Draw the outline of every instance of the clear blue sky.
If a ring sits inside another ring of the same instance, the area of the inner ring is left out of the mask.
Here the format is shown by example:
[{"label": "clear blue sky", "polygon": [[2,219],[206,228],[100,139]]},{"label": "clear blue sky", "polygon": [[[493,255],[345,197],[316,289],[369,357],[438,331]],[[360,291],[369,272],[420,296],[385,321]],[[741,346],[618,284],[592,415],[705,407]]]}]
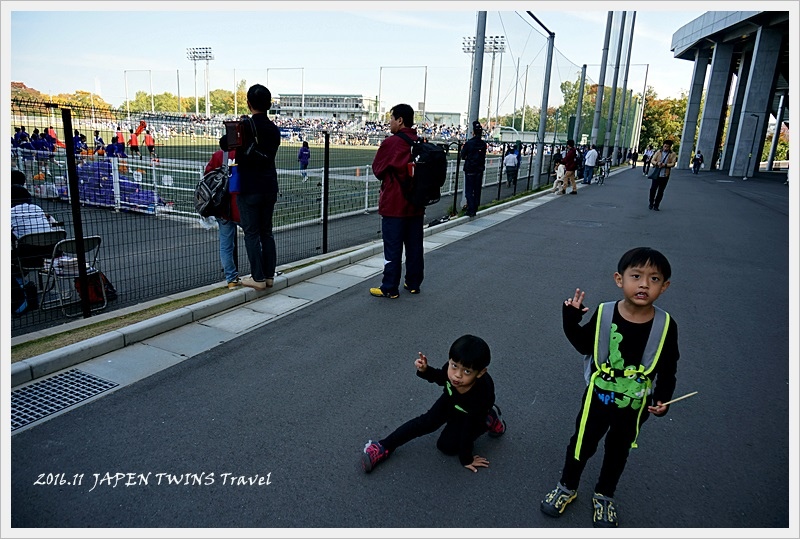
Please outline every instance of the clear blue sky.
[{"label": "clear blue sky", "polygon": [[[186,97],[195,96],[193,63],[186,58],[186,47],[211,46],[215,57],[210,63],[210,88],[234,89],[234,79],[268,84],[273,93],[352,93],[380,97],[386,107],[404,101],[415,107],[426,98],[428,111],[466,111],[469,93],[471,56],[462,51],[462,38],[475,35],[478,9],[495,8],[501,11],[487,11],[486,35],[506,35],[506,53],[496,56],[491,112],[498,110],[503,114],[522,104],[526,65],[529,71],[526,98],[529,105],[540,104],[546,41],[543,30],[525,11],[534,7],[537,18],[556,34],[557,61],[552,72],[550,104],[557,104],[559,82],[576,79],[581,65],[586,63],[589,80],[598,81],[607,13],[600,2],[558,2],[559,12],[526,2],[460,3],[442,2],[269,2],[185,3],[140,1],[136,2],[4,2],[4,46],[3,63],[8,65],[11,81],[22,82],[44,93],[72,92],[78,89],[94,92],[113,105],[122,105],[127,90],[131,100],[137,91],[149,92],[151,75],[154,93],[166,91]],[[649,9],[637,12],[627,88],[642,92],[646,70],[648,85],[653,86],[660,97],[677,97],[689,87],[692,62],[673,59],[670,47],[672,33],[710,8],[725,7],[725,3],[705,2],[680,3],[681,9],[698,8],[694,11],[674,11],[674,4],[615,2],[615,9]],[[490,53],[484,56],[481,115],[486,116],[492,60]],[[198,62],[197,93],[203,96],[205,62]],[[44,43],[69,52],[64,56],[43,53]],[[612,63],[617,34],[613,34],[609,59]],[[515,87],[515,63],[519,62],[519,85]],[[606,82],[609,86],[614,69],[607,69]]]}]

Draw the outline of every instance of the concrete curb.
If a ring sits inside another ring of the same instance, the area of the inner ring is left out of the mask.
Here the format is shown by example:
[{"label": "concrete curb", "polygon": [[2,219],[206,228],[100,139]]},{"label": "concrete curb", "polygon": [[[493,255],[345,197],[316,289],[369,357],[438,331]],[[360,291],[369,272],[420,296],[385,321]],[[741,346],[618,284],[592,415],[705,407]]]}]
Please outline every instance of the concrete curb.
[{"label": "concrete curb", "polygon": [[[329,258],[276,277],[272,288],[262,291],[246,288],[238,290],[166,313],[68,346],[16,362],[11,364],[11,388],[130,345],[236,307],[292,286],[324,273],[330,272],[382,253],[383,245],[381,241],[374,241],[353,251]],[[542,196],[551,194],[548,189],[533,194],[496,205],[479,212],[480,217],[493,214]],[[460,217],[424,229],[424,238],[468,222],[468,217]],[[185,297],[200,290],[211,290],[218,284],[180,294]],[[89,320],[93,323],[101,320],[95,318]],[[110,312],[106,319],[115,317]]]}]

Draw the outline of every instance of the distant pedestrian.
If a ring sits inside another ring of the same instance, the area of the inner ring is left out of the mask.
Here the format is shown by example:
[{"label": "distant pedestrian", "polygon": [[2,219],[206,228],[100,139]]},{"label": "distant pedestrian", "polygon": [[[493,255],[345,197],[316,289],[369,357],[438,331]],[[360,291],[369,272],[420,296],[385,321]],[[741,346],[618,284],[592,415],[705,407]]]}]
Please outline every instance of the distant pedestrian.
[{"label": "distant pedestrian", "polygon": [[482,338],[471,335],[465,335],[454,341],[449,350],[449,358],[441,368],[430,367],[426,356],[421,351],[415,362],[418,377],[444,387],[442,394],[427,412],[403,424],[387,437],[377,442],[368,440],[361,457],[363,470],[368,473],[385,460],[398,448],[414,439],[434,432],[444,426],[436,445],[444,455],[458,456],[461,465],[473,472],[477,472],[479,467],[489,467],[489,460],[473,453],[473,444],[476,439],[488,431],[489,437],[499,437],[505,433],[505,423],[500,419],[499,410],[495,405],[495,389],[493,380],[487,371],[491,358],[490,348]]},{"label": "distant pedestrian", "polygon": [[672,168],[677,164],[677,155],[671,151],[673,141],[669,140],[665,140],[663,144],[662,149],[656,152],[651,159],[651,165],[659,169],[659,173],[657,177],[651,180],[651,185],[649,193],[649,209],[659,211],[659,206],[669,179]]},{"label": "distant pedestrian", "polygon": [[653,304],[670,286],[671,268],[665,256],[655,249],[640,247],[629,250],[619,260],[614,279],[623,296],[619,301],[600,304],[587,324],[580,326],[581,317],[590,309],[583,304],[585,292],[578,288],[562,305],[563,330],[569,341],[578,352],[588,358],[584,363],[584,376],[587,384],[575,423],[576,428],[568,444],[560,479],[556,487],[544,497],[540,505],[541,512],[557,518],[576,497],[580,479],[587,462],[595,453],[601,439],[605,436],[603,462],[592,500],[594,527],[617,527],[619,523],[614,495],[631,450],[635,448],[641,426],[651,414],[659,417],[665,415],[669,408],[662,404],[671,400],[676,384],[677,362],[679,358],[677,326],[669,314]]},{"label": "distant pedestrian", "polygon": [[704,162],[704,158],[700,150],[697,150],[692,160],[692,169],[694,174],[697,175],[702,166]]},{"label": "distant pedestrian", "polygon": [[559,194],[565,194],[567,185],[571,185],[572,189],[570,194],[577,194],[577,185],[575,173],[577,165],[577,158],[574,140],[570,139],[567,142],[567,150],[562,161],[565,168],[564,183]]},{"label": "distant pedestrian", "polygon": [[652,145],[648,145],[646,149],[643,154],[643,175],[647,176],[649,172],[651,166],[650,161],[655,152]]},{"label": "distant pedestrian", "polygon": [[510,187],[512,183],[516,188],[519,166],[518,156],[515,153],[513,148],[509,148],[503,162],[506,172],[507,186]]},{"label": "distant pedestrian", "polygon": [[638,153],[637,151],[632,149],[630,152],[630,162],[631,168],[635,168],[636,167],[636,163],[638,159]]},{"label": "distant pedestrian", "polygon": [[465,174],[464,183],[464,188],[467,205],[466,214],[470,217],[475,217],[480,204],[481,189],[485,167],[485,161],[487,149],[487,143],[482,139],[483,130],[482,125],[477,120],[472,123],[473,129],[473,137],[468,140],[461,149],[461,156],[464,161],[464,165],[463,169]]},{"label": "distant pedestrian", "polygon": [[586,154],[584,161],[584,177],[582,183],[587,184],[591,184],[594,172],[594,169],[597,164],[598,154],[595,144],[592,144],[590,150]]},{"label": "distant pedestrian", "polygon": [[307,170],[309,163],[311,155],[309,145],[307,141],[303,141],[302,145],[298,152],[298,159],[300,166],[302,181],[303,183],[307,182],[308,176]]}]

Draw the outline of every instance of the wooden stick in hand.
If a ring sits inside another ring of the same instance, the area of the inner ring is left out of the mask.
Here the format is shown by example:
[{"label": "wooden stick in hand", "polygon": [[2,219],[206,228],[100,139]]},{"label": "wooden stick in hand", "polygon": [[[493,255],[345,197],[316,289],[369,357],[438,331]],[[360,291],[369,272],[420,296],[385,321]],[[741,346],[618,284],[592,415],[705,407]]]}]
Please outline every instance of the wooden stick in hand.
[{"label": "wooden stick in hand", "polygon": [[666,406],[681,400],[685,399],[694,395],[698,393],[698,391],[693,391],[695,392],[692,392],[682,396],[661,404],[661,406]]}]

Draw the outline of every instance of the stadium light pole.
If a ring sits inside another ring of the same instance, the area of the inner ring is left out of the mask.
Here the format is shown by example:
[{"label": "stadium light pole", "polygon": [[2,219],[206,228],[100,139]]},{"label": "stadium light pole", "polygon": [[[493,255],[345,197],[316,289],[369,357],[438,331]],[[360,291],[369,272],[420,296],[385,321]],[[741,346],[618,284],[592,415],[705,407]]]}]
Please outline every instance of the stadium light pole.
[{"label": "stadium light pole", "polygon": [[[491,130],[491,107],[493,83],[495,58],[497,52],[503,53],[505,49],[505,36],[484,36],[484,44],[483,53],[492,53],[492,63],[489,93],[487,108],[487,130]],[[462,48],[463,52],[473,54],[475,51],[476,37],[464,37],[462,43]],[[502,55],[501,57],[501,66],[502,64]],[[499,95],[499,87],[498,89],[498,97]]]},{"label": "stadium light pole", "polygon": [[266,68],[266,82],[265,86],[269,89],[269,70],[301,70],[301,118],[305,117],[304,116],[304,67],[280,67],[276,68]]},{"label": "stadium light pole", "polygon": [[208,117],[209,111],[208,86],[208,61],[214,59],[211,47],[192,47],[187,49],[187,59],[194,62],[194,89],[196,106],[195,109],[195,114],[199,114],[199,101],[197,91],[197,60],[206,60],[206,114]]},{"label": "stadium light pole", "polygon": [[379,71],[378,109],[379,119],[381,116],[381,107],[382,83],[382,73],[383,69],[417,69],[421,68],[424,69],[425,79],[423,90],[423,101],[422,120],[424,120],[427,98],[426,99],[427,89],[427,66],[380,66]]}]

